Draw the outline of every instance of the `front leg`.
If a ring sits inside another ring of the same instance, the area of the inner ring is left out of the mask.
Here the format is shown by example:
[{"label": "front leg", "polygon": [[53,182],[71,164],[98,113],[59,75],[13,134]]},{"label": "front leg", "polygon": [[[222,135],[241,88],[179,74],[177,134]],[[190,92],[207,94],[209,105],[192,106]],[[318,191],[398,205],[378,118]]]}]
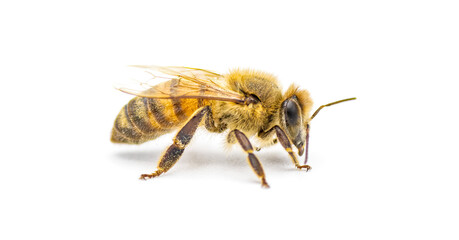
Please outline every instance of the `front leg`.
[{"label": "front leg", "polygon": [[298,160],[294,152],[293,152],[291,143],[289,139],[285,133],[279,126],[276,126],[272,128],[274,128],[276,132],[277,138],[281,144],[288,153],[296,167],[296,168],[301,169],[305,168],[307,170],[305,171],[309,171],[312,168],[308,165],[300,165]]}]

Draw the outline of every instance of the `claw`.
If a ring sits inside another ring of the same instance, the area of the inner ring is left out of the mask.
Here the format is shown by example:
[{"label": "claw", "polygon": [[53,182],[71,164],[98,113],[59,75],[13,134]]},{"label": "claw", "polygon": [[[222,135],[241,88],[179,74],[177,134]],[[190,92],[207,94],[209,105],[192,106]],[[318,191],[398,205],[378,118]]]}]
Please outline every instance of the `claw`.
[{"label": "claw", "polygon": [[295,166],[299,169],[307,168],[306,169],[306,171],[308,171],[312,168],[308,165],[299,165]]},{"label": "claw", "polygon": [[157,171],[151,174],[142,174],[139,179],[142,180],[147,180],[158,176],[162,174],[164,172],[161,170],[157,170]]},{"label": "claw", "polygon": [[265,179],[262,179],[262,183],[261,187],[264,188],[270,188],[270,187],[267,183]]},{"label": "claw", "polygon": [[152,178],[153,177],[152,174],[142,174],[139,179],[142,180],[147,180]]}]

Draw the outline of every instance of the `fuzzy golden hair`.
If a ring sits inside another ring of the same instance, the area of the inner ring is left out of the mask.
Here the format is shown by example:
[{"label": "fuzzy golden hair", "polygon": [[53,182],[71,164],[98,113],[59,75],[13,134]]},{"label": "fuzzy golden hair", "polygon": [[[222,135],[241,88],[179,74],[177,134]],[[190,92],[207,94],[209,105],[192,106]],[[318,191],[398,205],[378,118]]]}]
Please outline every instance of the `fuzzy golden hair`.
[{"label": "fuzzy golden hair", "polygon": [[296,85],[292,84],[284,94],[283,98],[284,100],[292,97],[295,96],[298,98],[298,102],[301,108],[303,116],[303,119],[308,120],[309,120],[311,109],[312,111],[313,101],[311,97],[310,98],[310,94],[307,90],[301,89]]},{"label": "fuzzy golden hair", "polygon": [[274,75],[265,72],[248,69],[234,69],[228,73],[230,74],[225,75],[228,85],[232,90],[246,93],[259,95],[261,101],[265,103],[267,107],[275,105],[281,96],[281,88],[279,83],[277,79]]},{"label": "fuzzy golden hair", "polygon": [[248,69],[232,69],[225,77],[228,88],[236,92],[243,94],[247,96],[254,95],[262,102],[259,104],[244,106],[230,102],[224,102],[218,101],[214,102],[213,113],[217,121],[221,119],[228,123],[228,129],[240,129],[246,132],[250,135],[254,134],[260,129],[267,130],[273,126],[278,120],[278,115],[279,107],[282,102],[282,94],[281,89],[276,77],[274,75],[259,71]]}]

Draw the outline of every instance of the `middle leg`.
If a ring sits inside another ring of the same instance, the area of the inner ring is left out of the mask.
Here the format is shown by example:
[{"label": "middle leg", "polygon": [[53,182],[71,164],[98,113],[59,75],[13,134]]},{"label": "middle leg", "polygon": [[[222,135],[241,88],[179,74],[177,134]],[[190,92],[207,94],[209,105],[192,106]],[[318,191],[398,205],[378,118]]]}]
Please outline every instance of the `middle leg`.
[{"label": "middle leg", "polygon": [[253,152],[254,150],[249,140],[245,134],[240,131],[236,129],[231,132],[230,133],[230,139],[233,135],[239,143],[240,145],[243,149],[248,155],[248,161],[250,165],[255,173],[261,180],[262,187],[269,188],[269,186],[266,181],[265,175],[261,164],[258,159]]}]

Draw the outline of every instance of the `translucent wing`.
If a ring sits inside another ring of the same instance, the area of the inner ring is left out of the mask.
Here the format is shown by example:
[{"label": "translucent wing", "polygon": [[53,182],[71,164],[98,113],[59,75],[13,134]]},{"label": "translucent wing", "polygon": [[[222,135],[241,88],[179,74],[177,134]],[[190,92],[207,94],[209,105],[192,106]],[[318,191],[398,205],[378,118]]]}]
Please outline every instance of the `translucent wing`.
[{"label": "translucent wing", "polygon": [[162,73],[173,76],[180,77],[184,77],[190,79],[199,79],[206,80],[217,79],[221,79],[224,77],[221,75],[207,70],[195,68],[183,67],[169,66],[169,67],[150,65],[132,65],[132,67],[142,68],[145,69],[162,72]]},{"label": "translucent wing", "polygon": [[[155,78],[166,79],[167,81],[154,85],[144,82],[140,82],[135,88],[123,87],[118,87],[119,90],[127,93],[142,97],[163,99],[182,98],[193,98],[208,99],[243,103],[245,99],[245,96],[241,94],[224,87],[224,79],[222,75],[205,70],[196,68],[178,67],[144,66],[132,66],[146,69]],[[161,77],[154,75],[151,71],[162,73],[173,77]]]}]

